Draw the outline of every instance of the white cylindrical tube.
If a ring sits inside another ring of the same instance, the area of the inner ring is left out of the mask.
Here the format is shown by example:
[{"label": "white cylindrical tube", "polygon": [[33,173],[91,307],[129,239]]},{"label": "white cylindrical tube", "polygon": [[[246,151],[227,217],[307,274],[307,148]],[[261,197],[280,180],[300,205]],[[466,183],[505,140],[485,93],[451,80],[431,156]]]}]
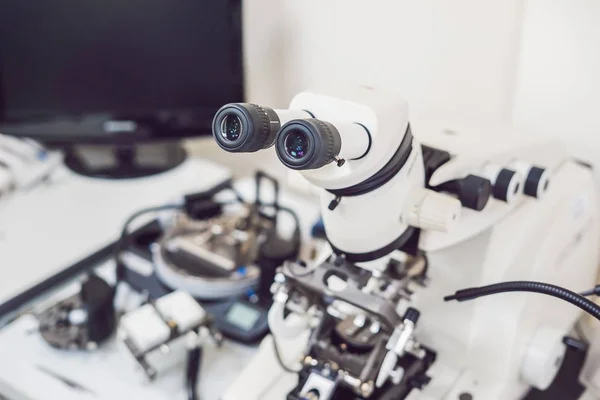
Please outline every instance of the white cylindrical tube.
[{"label": "white cylindrical tube", "polygon": [[284,314],[285,308],[285,303],[275,300],[268,313],[268,322],[270,330],[274,336],[286,339],[291,339],[296,337],[302,333],[308,326],[308,322],[306,318],[300,318],[291,322],[292,318],[285,318]]},{"label": "white cylindrical tube", "polygon": [[434,230],[442,232],[449,232],[458,222],[462,208],[461,202],[457,199],[443,193],[438,193],[432,190],[426,189],[416,189],[411,192],[405,204],[405,208],[402,215],[403,220],[409,225],[427,230]]},{"label": "white cylindrical tube", "polygon": [[353,160],[361,158],[367,154],[371,144],[371,138],[369,132],[363,125],[349,122],[342,123],[335,123],[333,124],[339,132],[341,139],[341,148],[339,157],[344,159]]},{"label": "white cylindrical tube", "polygon": [[280,125],[282,126],[290,120],[299,119],[313,118],[312,114],[308,111],[297,109],[274,109],[273,111],[278,115]]},{"label": "white cylindrical tube", "polygon": [[496,164],[488,163],[483,169],[483,176],[488,179],[489,179],[493,187],[492,193],[495,199],[510,203],[521,197],[524,189],[524,177],[521,172],[510,168],[506,168]]}]

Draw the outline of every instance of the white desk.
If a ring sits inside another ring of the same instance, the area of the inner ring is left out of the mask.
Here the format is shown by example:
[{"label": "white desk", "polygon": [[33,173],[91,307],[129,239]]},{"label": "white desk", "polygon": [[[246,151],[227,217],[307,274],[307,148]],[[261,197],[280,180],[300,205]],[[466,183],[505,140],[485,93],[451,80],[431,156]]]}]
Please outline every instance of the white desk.
[{"label": "white desk", "polygon": [[144,178],[120,181],[89,178],[76,175],[61,167],[48,183],[29,192],[19,193],[0,203],[0,305],[15,296],[115,241],[118,237],[123,224],[127,217],[139,209],[172,201],[183,194],[206,189],[229,177],[229,170],[214,163],[198,159],[189,159],[180,166],[164,173]]},{"label": "white desk", "polygon": [[[94,352],[69,352],[51,349],[34,330],[38,324],[32,316],[23,316],[0,330],[0,394],[12,400],[44,400],[48,399],[77,400],[87,398],[101,400],[130,399],[159,400],[185,400],[183,354],[179,356],[177,365],[166,365],[153,384],[144,383],[140,372],[135,370],[135,364],[119,350],[115,339],[111,339]],[[50,191],[45,197],[27,198],[25,203],[11,205],[22,214],[26,214],[25,205],[37,206],[40,198],[51,199],[54,205],[62,201],[70,205],[65,210],[78,208],[62,226],[71,230],[42,231],[34,234],[37,239],[45,238],[51,243],[43,243],[40,247],[51,254],[46,265],[44,255],[36,252],[37,246],[19,262],[20,268],[27,268],[38,276],[35,281],[58,271],[60,267],[84,257],[86,251],[92,251],[116,238],[123,219],[135,209],[169,200],[175,191],[184,187],[183,183],[202,187],[227,177],[226,170],[209,163],[196,161],[190,166],[189,175],[164,176],[148,179],[147,185],[140,185],[137,194],[131,203],[122,205],[116,195],[137,193],[135,189],[123,182],[109,182],[112,189],[88,188],[86,182],[75,185],[64,183],[65,191],[60,194]],[[222,394],[233,382],[252,358],[256,348],[227,341],[220,350],[209,344],[205,347],[199,382],[201,400],[218,400]],[[319,216],[318,201],[312,197],[305,197],[282,189],[279,204],[292,208],[298,213],[304,238],[308,238],[311,226]],[[93,396],[70,388],[60,381],[40,371],[38,364],[93,391]],[[252,179],[244,179],[234,185],[249,202],[254,198],[254,183]],[[77,283],[72,283],[40,302],[51,303],[77,290]],[[114,266],[110,260],[98,267],[101,276],[109,281],[114,280]],[[10,231],[13,244],[16,237],[27,238],[28,228],[20,226]],[[24,272],[16,275],[12,280],[25,287],[34,281]],[[281,220],[281,231],[292,232],[292,220],[284,213]],[[87,206],[86,202],[102,194],[103,207]],[[8,290],[10,286],[1,283],[4,293],[16,293],[18,289]],[[84,222],[76,219],[94,211]],[[56,221],[58,217],[49,216],[44,221]],[[19,218],[11,216],[12,224],[17,224]],[[5,217],[6,207],[0,214],[0,218]],[[12,250],[12,257],[17,257],[18,251]],[[52,241],[57,243],[60,248],[53,248]],[[0,260],[9,260],[5,253]],[[45,214],[36,210],[38,216]],[[119,216],[111,216],[114,211]],[[95,235],[96,230],[103,235]]]},{"label": "white desk", "polygon": [[[153,365],[160,371],[154,383],[146,382],[143,374],[118,344],[114,337],[104,344],[96,352],[87,352],[56,350],[47,345],[38,333],[33,333],[37,327],[37,322],[33,316],[28,315],[18,319],[0,331],[0,395],[6,396],[10,400],[45,400],[50,399],[73,400],[89,399],[104,400],[132,399],[155,400],[186,400],[184,366],[185,354],[183,348],[175,349],[168,356],[156,355]],[[220,349],[209,342],[203,348],[203,359],[199,380],[199,393],[202,400],[218,400],[225,390],[241,372],[254,354],[255,348],[226,341]],[[57,379],[41,371],[40,366],[48,369],[54,373],[67,378],[90,390],[92,394],[73,389]],[[73,284],[64,288],[57,296],[75,291],[78,285]],[[105,265],[109,275],[113,268],[110,262]]]}]

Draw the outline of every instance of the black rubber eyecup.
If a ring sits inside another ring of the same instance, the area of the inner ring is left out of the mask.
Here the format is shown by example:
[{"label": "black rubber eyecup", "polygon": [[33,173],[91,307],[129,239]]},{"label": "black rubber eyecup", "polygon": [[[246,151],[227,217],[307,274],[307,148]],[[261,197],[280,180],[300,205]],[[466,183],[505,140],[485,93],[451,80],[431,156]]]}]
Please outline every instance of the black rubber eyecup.
[{"label": "black rubber eyecup", "polygon": [[[246,114],[242,109],[233,104],[231,104],[223,107],[218,111],[213,120],[212,130],[214,138],[219,146],[225,150],[232,152],[243,151],[242,149],[249,138],[249,134],[252,130],[252,123]],[[235,140],[227,140],[222,134],[222,125],[225,119],[230,117],[238,117],[241,123],[241,131],[239,137]]]},{"label": "black rubber eyecup", "polygon": [[[231,152],[254,152],[268,147],[272,145],[279,127],[279,123],[276,114],[272,113],[270,109],[266,109],[254,104],[248,103],[232,103],[224,106],[216,113],[213,120],[212,129],[213,135],[218,145],[225,150]],[[238,137],[233,140],[228,139],[223,133],[223,125],[227,118],[236,118],[239,120],[240,130]],[[271,121],[270,114],[273,117],[274,121]]]},{"label": "black rubber eyecup", "polygon": [[[277,137],[275,146],[277,154],[280,160],[286,167],[296,170],[304,170],[320,168],[332,162],[334,157],[338,155],[341,148],[341,138],[338,131],[332,124],[316,119],[301,119],[290,121],[282,127]],[[297,135],[306,141],[305,153],[300,158],[291,154],[288,148],[288,141],[293,135]]]},{"label": "black rubber eyecup", "polygon": [[[291,122],[293,123],[286,124],[279,134],[276,143],[276,150],[281,162],[288,167],[294,169],[303,169],[310,164],[315,152],[315,150],[319,144],[319,139],[317,135],[303,123],[297,122]],[[296,134],[303,135],[307,142],[307,148],[306,153],[301,157],[297,158],[290,155],[287,149],[287,142],[290,138],[290,136]]]}]

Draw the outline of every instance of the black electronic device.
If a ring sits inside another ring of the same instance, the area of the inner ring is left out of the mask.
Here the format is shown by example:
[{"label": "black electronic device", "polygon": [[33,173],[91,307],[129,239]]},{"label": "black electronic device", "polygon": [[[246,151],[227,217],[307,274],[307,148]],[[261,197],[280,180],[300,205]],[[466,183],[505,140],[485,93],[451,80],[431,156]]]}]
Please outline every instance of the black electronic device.
[{"label": "black electronic device", "polygon": [[173,139],[211,133],[212,117],[223,103],[244,101],[241,0],[109,0],[97,1],[47,0],[33,4],[17,0],[3,0],[0,4],[0,131],[7,134],[30,137],[46,144],[69,148],[66,164],[83,174],[110,177],[130,177],[158,172],[180,163],[186,154],[174,145]]},{"label": "black electronic device", "polygon": [[[241,295],[224,299],[200,302],[204,309],[213,316],[215,326],[224,336],[233,340],[245,343],[256,343],[264,337],[269,331],[267,315],[271,300],[270,296],[261,296],[257,298],[256,292],[250,291]],[[159,240],[163,233],[159,223],[155,221],[131,233],[123,251],[130,251],[148,262],[152,262],[152,253],[150,249],[153,243]],[[151,299],[157,299],[169,293],[173,290],[163,284],[155,272],[149,275],[142,274],[135,269],[124,265],[123,276],[123,281],[127,282],[132,288],[138,291],[147,293]],[[259,287],[268,285],[259,283]]]},{"label": "black electronic device", "polygon": [[[272,303],[271,287],[277,269],[287,260],[296,260],[300,246],[300,231],[298,217],[292,210],[278,204],[279,188],[278,181],[259,171],[256,175],[256,200],[252,203],[244,201],[239,193],[235,193],[236,200],[222,203],[215,196],[224,191],[234,191],[229,183],[223,183],[204,193],[198,193],[185,198],[185,205],[176,211],[171,222],[154,222],[123,237],[118,245],[118,250],[115,258],[119,266],[117,276],[134,289],[148,293],[150,298],[157,299],[175,289],[186,291],[195,297],[206,311],[213,316],[216,328],[227,338],[246,343],[256,343],[268,333],[267,313]],[[153,265],[153,274],[142,274],[127,265],[127,257],[121,257],[126,251],[146,260]],[[296,225],[291,239],[280,236],[277,226],[279,212],[289,213],[293,218]],[[272,186],[273,196],[267,200],[263,188],[266,184]],[[234,206],[234,210],[224,211],[227,206]]]},{"label": "black electronic device", "polygon": [[206,307],[214,316],[215,324],[223,335],[233,340],[245,343],[256,343],[269,331],[267,317],[268,309],[260,304],[250,302],[247,298],[241,297],[234,299],[229,299],[224,301],[211,304]]},{"label": "black electronic device", "polygon": [[53,347],[60,349],[75,350],[93,350],[114,332],[116,325],[115,311],[113,305],[113,288],[101,278],[92,274],[85,279],[79,292],[60,301],[46,309],[37,316],[39,321],[39,331],[43,339]]}]

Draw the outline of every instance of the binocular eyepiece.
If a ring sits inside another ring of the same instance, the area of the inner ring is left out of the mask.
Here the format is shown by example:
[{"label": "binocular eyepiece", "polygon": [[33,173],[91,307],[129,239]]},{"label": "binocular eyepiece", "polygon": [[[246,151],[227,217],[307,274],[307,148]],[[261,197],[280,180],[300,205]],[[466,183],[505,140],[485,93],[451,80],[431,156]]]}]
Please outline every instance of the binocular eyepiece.
[{"label": "binocular eyepiece", "polygon": [[297,120],[293,120],[284,125],[277,136],[276,145],[276,152],[281,162],[288,168],[299,170],[318,169],[332,162],[340,154],[342,141],[340,134],[333,124],[313,118],[311,119]]},{"label": "binocular eyepiece", "polygon": [[216,114],[213,121],[213,135],[219,146],[229,152],[253,152],[273,146],[281,162],[290,169],[301,170],[317,169],[329,164],[337,159],[340,166],[344,163],[341,157],[352,159],[362,158],[368,152],[371,142],[370,134],[363,125],[351,122],[333,123],[317,119],[309,112],[301,110],[276,110],[249,103],[234,103],[223,106]]},{"label": "binocular eyepiece", "polygon": [[229,152],[255,152],[259,150],[269,148],[274,144],[276,136],[281,126],[279,118],[273,109],[261,107],[255,104],[247,103],[232,103],[221,108],[216,114],[213,120],[212,128],[214,137],[220,147]]}]

